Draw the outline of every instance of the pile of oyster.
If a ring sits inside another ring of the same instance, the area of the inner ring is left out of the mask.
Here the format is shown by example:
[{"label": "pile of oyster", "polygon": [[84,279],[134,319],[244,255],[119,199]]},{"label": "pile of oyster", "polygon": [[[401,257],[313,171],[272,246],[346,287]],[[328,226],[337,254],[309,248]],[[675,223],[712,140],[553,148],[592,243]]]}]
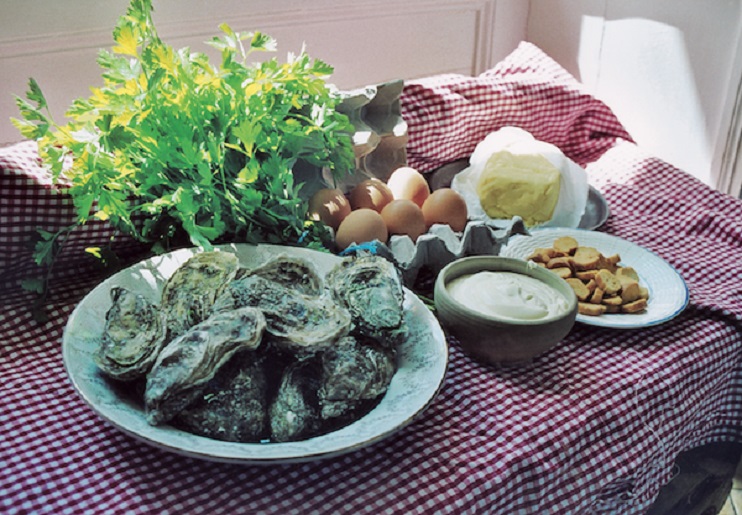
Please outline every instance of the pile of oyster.
[{"label": "pile of oyster", "polygon": [[96,362],[107,376],[134,385],[143,399],[147,421],[153,425],[169,423],[195,434],[220,440],[240,442],[284,442],[304,439],[342,427],[368,412],[384,394],[396,369],[395,348],[406,336],[403,309],[404,294],[398,270],[386,259],[372,255],[344,258],[322,278],[308,260],[282,254],[255,268],[242,268],[234,253],[215,251],[198,253],[180,266],[164,284],[159,306],[138,293],[118,286],[111,289],[112,305],[107,313]]}]

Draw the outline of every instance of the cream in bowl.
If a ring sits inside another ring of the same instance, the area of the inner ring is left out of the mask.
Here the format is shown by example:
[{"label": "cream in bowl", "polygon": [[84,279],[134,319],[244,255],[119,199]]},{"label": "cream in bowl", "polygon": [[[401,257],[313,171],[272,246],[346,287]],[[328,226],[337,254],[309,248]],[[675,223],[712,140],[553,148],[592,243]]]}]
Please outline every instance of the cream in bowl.
[{"label": "cream in bowl", "polygon": [[562,294],[542,281],[524,274],[504,271],[489,271],[485,270],[455,278],[446,286],[452,298],[472,310],[484,315],[513,320],[535,321],[561,314],[568,313],[569,304]]},{"label": "cream in bowl", "polygon": [[567,335],[574,323],[577,311],[577,299],[568,284],[551,271],[519,259],[490,256],[478,256],[459,259],[446,266],[438,276],[435,287],[435,305],[441,322],[460,342],[467,353],[488,363],[514,363],[528,361],[551,348]]}]

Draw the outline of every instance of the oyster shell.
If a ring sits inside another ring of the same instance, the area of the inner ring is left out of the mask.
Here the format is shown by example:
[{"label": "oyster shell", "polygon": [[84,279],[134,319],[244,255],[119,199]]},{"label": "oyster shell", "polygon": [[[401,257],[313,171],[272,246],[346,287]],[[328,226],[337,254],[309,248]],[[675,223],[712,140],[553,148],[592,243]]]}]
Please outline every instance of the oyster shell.
[{"label": "oyster shell", "polygon": [[267,362],[265,354],[259,351],[245,350],[236,353],[215,375],[196,399],[176,416],[174,420],[175,425],[195,434],[224,441],[241,442],[256,442],[266,437],[268,400],[268,379],[265,368]]},{"label": "oyster shell", "polygon": [[168,319],[168,338],[172,339],[182,334],[189,328],[206,319],[216,298],[227,284],[234,278],[239,268],[238,258],[233,254],[226,252],[211,251],[196,254],[190,258],[174,272],[164,285],[162,293],[161,305]]},{"label": "oyster shell", "polygon": [[347,258],[337,265],[326,275],[325,282],[336,300],[350,312],[355,328],[361,334],[366,335],[384,342],[392,347],[404,331],[404,293],[400,273],[392,263],[386,259],[375,255],[365,255],[357,257]]},{"label": "oyster shell", "polygon": [[144,376],[152,366],[165,343],[166,331],[166,317],[157,306],[140,294],[136,294],[122,287],[113,287],[110,292],[112,304],[106,315],[106,321],[99,348],[95,358],[96,364],[108,375],[119,380],[129,380]]},{"label": "oyster shell", "polygon": [[271,440],[275,442],[285,442],[298,440],[310,437],[316,434],[320,426],[320,419],[317,398],[317,372],[312,370],[317,367],[312,359],[297,362],[289,366],[285,371],[275,398],[269,407],[269,420]]},{"label": "oyster shell", "polygon": [[260,310],[248,307],[217,314],[194,326],[164,346],[147,377],[144,399],[147,419],[153,425],[169,420],[198,397],[223,364],[227,362],[234,353],[241,349],[254,349],[259,346],[266,326],[265,318]]},{"label": "oyster shell", "polygon": [[266,331],[275,338],[277,347],[299,353],[311,353],[324,348],[348,333],[351,322],[350,313],[342,307],[337,305],[329,295],[317,297],[309,297],[281,284],[256,275],[251,275],[231,282],[216,301],[214,307],[214,312],[222,312],[245,306],[256,307],[264,313],[267,323]]},{"label": "oyster shell", "polygon": [[386,392],[396,370],[395,353],[371,340],[360,341],[351,335],[343,338],[334,346],[323,353],[321,358],[322,368],[321,383],[318,392],[318,399],[323,419],[340,417],[354,410],[364,401],[375,399]]},{"label": "oyster shell", "polygon": [[253,269],[240,269],[236,278],[240,279],[250,275],[256,275],[275,282],[309,296],[318,296],[322,294],[324,287],[323,281],[312,263],[300,257],[281,254],[271,259],[265,263]]}]

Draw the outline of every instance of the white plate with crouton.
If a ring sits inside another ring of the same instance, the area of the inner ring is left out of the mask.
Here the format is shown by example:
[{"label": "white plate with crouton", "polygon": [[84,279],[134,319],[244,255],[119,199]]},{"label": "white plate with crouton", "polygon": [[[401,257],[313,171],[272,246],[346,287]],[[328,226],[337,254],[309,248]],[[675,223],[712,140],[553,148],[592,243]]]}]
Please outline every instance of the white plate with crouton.
[{"label": "white plate with crouton", "polygon": [[501,250],[500,255],[533,261],[552,270],[570,281],[580,301],[580,311],[577,316],[577,321],[588,325],[616,328],[641,328],[661,324],[674,318],[684,310],[689,300],[689,291],[683,278],[671,265],[649,250],[620,238],[604,233],[580,229],[546,228],[532,230],[530,235],[513,236]]}]

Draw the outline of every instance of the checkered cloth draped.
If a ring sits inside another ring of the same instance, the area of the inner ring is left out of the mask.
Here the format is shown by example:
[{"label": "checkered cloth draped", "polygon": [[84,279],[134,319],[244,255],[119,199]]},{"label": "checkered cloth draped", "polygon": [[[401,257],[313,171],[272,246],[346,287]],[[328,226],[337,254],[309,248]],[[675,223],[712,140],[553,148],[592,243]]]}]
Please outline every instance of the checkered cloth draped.
[{"label": "checkered cloth draped", "polygon": [[[602,230],[651,249],[674,266],[685,277],[691,292],[689,307],[674,321],[643,330],[601,329],[578,324],[556,348],[521,368],[487,368],[464,355],[455,339],[449,338],[451,361],[443,389],[428,410],[412,424],[377,444],[339,457],[303,464],[240,466],[199,461],[150,447],[105,424],[74,391],[61,364],[61,335],[72,308],[103,277],[80,256],[81,248],[103,244],[112,234],[105,224],[92,223],[72,236],[48,302],[49,322],[34,323],[28,309],[31,299],[18,288],[18,280],[34,273],[26,243],[37,226],[53,231],[74,219],[71,203],[63,190],[51,185],[30,142],[0,149],[0,271],[3,287],[0,356],[0,513],[422,513],[491,514],[642,513],[651,505],[661,486],[673,477],[675,456],[685,449],[711,441],[742,441],[742,273],[742,202],[711,190],[682,171],[646,154],[634,144],[608,108],[585,92],[579,83],[533,45],[524,43],[495,68],[477,77],[448,75],[407,83],[401,101],[409,127],[409,163],[425,171],[468,155],[486,133],[505,125],[518,125],[556,146],[587,169],[591,182],[603,192],[612,214]],[[137,246],[120,238],[121,249],[135,256]]]}]

